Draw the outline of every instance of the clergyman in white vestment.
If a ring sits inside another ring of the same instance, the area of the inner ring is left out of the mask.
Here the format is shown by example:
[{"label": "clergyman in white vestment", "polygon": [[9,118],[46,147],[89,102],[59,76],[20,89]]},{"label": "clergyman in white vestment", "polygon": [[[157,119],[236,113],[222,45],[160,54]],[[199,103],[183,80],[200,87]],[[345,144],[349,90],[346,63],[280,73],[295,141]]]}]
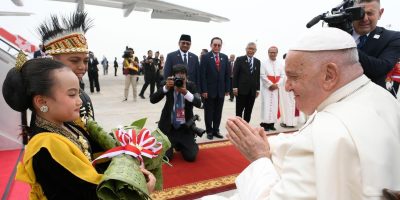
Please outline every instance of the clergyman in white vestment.
[{"label": "clergyman in white vestment", "polygon": [[284,73],[283,65],[281,61],[276,59],[278,52],[278,47],[273,46],[268,49],[268,54],[269,58],[261,64],[260,73],[260,81],[261,103],[261,126],[267,131],[271,130],[274,131],[276,130],[274,125],[277,121],[279,94],[278,90],[282,85]]}]

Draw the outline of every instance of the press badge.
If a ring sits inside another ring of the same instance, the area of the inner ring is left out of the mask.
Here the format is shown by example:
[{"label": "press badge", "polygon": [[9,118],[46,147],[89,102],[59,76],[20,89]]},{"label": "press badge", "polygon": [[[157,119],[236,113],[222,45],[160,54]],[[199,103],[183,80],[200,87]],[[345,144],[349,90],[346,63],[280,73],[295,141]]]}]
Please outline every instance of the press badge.
[{"label": "press badge", "polygon": [[185,122],[185,112],[184,108],[177,108],[176,111],[176,121],[184,123],[182,122]]}]

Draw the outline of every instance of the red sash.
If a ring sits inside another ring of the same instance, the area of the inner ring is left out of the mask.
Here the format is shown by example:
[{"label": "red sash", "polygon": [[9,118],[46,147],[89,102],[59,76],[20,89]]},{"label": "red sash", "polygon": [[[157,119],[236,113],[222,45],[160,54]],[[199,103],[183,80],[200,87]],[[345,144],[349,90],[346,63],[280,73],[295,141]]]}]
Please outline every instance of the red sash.
[{"label": "red sash", "polygon": [[278,83],[280,79],[280,76],[268,76],[267,74],[267,78],[274,84]]}]

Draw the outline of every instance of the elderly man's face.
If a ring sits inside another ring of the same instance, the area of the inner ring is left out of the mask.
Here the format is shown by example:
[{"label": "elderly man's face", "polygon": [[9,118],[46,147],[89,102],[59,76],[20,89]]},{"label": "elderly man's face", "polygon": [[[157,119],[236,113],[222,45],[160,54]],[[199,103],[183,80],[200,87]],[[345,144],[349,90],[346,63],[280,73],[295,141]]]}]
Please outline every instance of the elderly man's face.
[{"label": "elderly man's face", "polygon": [[[255,44],[251,44],[247,46],[246,49],[246,55],[249,57],[253,57],[257,50],[257,48]],[[234,61],[234,58],[233,59]]]},{"label": "elderly man's face", "polygon": [[219,53],[221,51],[222,45],[222,41],[218,39],[214,39],[211,44],[210,46],[213,52],[215,53]]},{"label": "elderly man's face", "polygon": [[268,50],[268,55],[270,60],[276,60],[276,58],[278,54],[278,49],[275,47],[270,47]]},{"label": "elderly man's face", "polygon": [[360,35],[364,35],[372,31],[376,28],[377,23],[383,13],[384,10],[380,8],[380,4],[376,1],[371,1],[373,2],[358,4],[363,7],[365,11],[365,15],[363,19],[359,20],[353,22],[353,26],[356,32]]},{"label": "elderly man's face", "polygon": [[304,55],[307,53],[299,51],[290,51],[286,59],[286,65],[285,69],[287,77],[285,88],[288,91],[293,91],[295,98],[296,106],[303,112],[309,115],[313,113],[321,102],[322,102],[324,97],[322,95],[323,90],[321,86],[321,81],[322,73],[316,63],[313,63],[309,56]]}]

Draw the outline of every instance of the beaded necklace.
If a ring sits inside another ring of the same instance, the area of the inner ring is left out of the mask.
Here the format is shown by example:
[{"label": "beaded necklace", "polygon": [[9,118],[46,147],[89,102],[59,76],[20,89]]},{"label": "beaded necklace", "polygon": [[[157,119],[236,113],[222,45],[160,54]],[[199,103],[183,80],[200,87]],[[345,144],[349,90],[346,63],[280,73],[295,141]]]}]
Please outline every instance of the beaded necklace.
[{"label": "beaded necklace", "polygon": [[[56,133],[61,135],[67,138],[79,148],[89,160],[90,161],[92,160],[91,155],[89,151],[89,144],[87,139],[79,130],[72,126],[67,127],[72,129],[73,130],[68,130],[59,126],[56,124],[51,122],[44,119],[39,116],[36,116],[36,120],[35,122],[36,126],[44,129],[50,132]],[[72,133],[75,132],[76,134]]]}]

